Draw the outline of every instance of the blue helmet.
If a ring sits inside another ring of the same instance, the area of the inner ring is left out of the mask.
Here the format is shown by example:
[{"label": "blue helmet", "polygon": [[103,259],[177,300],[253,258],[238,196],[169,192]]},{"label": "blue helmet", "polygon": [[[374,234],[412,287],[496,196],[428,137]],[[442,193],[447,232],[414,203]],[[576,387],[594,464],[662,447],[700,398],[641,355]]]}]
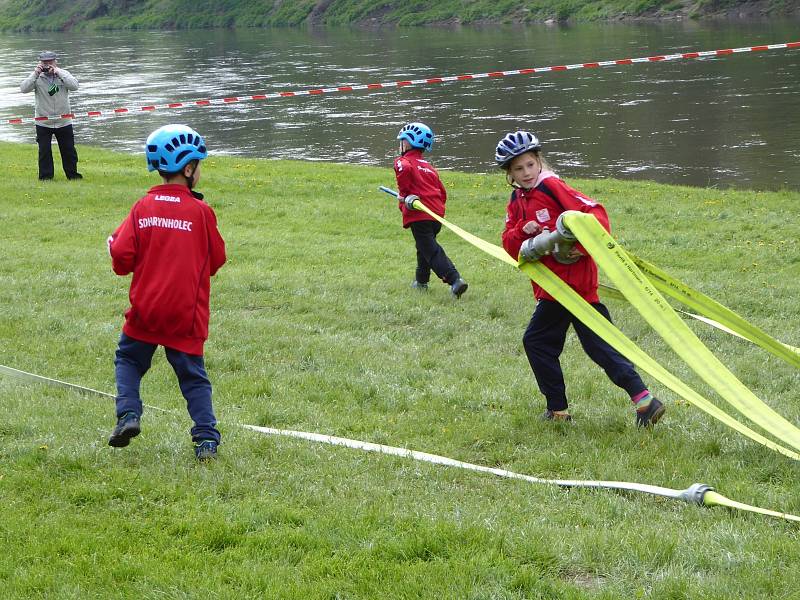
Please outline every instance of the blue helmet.
[{"label": "blue helmet", "polygon": [[415,122],[404,125],[398,134],[397,139],[408,141],[411,146],[426,151],[430,151],[434,141],[434,135],[431,129],[425,124],[418,122]]},{"label": "blue helmet", "polygon": [[207,150],[203,137],[191,128],[185,125],[170,124],[161,127],[150,134],[146,141],[145,153],[149,172],[156,170],[168,173],[177,173],[192,160],[204,160],[207,156]]},{"label": "blue helmet", "polygon": [[512,159],[526,152],[540,149],[541,145],[536,136],[529,132],[525,131],[517,131],[508,134],[498,143],[496,148],[495,159],[499,166],[504,166]]}]

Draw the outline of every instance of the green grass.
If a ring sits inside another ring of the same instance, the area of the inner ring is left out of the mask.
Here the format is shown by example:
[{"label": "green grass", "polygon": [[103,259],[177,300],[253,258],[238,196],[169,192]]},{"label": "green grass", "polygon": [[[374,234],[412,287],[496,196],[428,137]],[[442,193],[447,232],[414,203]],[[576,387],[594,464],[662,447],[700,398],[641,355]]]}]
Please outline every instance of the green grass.
[{"label": "green grass", "polygon": [[[335,0],[328,2],[313,0],[294,0],[290,2],[264,2],[256,0],[50,0],[0,0],[0,29],[30,31],[105,29],[183,29],[245,27],[297,26],[309,23],[332,25],[393,24],[408,26],[436,23],[528,23],[548,20],[591,21],[646,16],[672,16],[679,14],[701,17],[738,6],[748,7],[753,0],[676,0],[667,3],[654,0],[478,0],[402,0]],[[778,14],[796,12],[796,6],[782,0],[771,0],[758,6],[760,11]]]},{"label": "green grass", "polygon": [[[439,239],[471,286],[457,303],[438,282],[427,294],[411,293],[415,249],[392,201],[375,188],[393,184],[392,169],[214,157],[205,161],[202,189],[217,213],[230,258],[212,284],[212,324],[206,356],[224,441],[216,464],[197,465],[192,454],[184,403],[161,351],[143,385],[144,401],[170,412],[145,412],[142,435],[123,451],[105,445],[114,420],[111,401],[0,377],[0,587],[3,598],[734,598],[794,598],[800,585],[798,527],[779,520],[721,509],[705,509],[655,497],[602,491],[557,489],[298,440],[268,437],[237,427],[236,422],[325,433],[415,449],[538,476],[633,481],[683,489],[696,480],[740,501],[799,514],[798,465],[734,433],[652,382],[651,388],[670,405],[666,418],[651,432],[636,431],[627,398],[588,360],[571,334],[563,358],[575,422],[565,427],[538,421],[543,406],[521,348],[521,336],[534,305],[526,278],[444,230]],[[143,158],[80,147],[82,182],[36,182],[36,146],[0,144],[5,175],[0,183],[0,363],[112,393],[113,358],[130,280],[112,275],[104,240],[156,177],[146,173]],[[628,248],[731,307],[786,342],[799,347],[800,248],[796,215],[800,192],[725,191],[603,180],[570,182],[608,207],[616,235]],[[793,422],[800,421],[797,371],[741,341],[694,323],[697,332],[749,387]],[[444,172],[451,221],[497,244],[508,192],[501,176]],[[704,393],[705,389],[624,303],[608,302],[616,323],[643,348]]]}]

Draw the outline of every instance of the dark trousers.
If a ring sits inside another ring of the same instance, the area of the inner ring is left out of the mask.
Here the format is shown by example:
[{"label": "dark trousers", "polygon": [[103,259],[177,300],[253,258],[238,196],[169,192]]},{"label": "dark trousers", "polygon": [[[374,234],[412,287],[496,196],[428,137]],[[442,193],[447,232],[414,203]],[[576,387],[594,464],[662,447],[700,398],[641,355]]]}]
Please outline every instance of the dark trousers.
[{"label": "dark trousers", "polygon": [[460,276],[456,268],[437,241],[436,237],[441,229],[441,224],[436,221],[425,220],[410,223],[410,228],[416,244],[417,258],[416,281],[425,284],[429,282],[431,270],[445,283],[452,285]]},{"label": "dark trousers", "polygon": [[58,145],[64,172],[68,179],[81,178],[77,170],[78,156],[75,148],[73,126],[69,125],[58,128],[52,128],[36,125],[36,140],[38,144],[38,157],[39,179],[52,179],[54,175],[54,168],[52,152],[52,136],[55,135]]},{"label": "dark trousers", "polygon": [[[208,440],[220,441],[220,433],[215,427],[217,423],[212,406],[212,388],[205,369],[203,357],[189,354],[165,347],[166,356],[178,379],[181,391],[187,403],[188,412],[194,423],[191,432],[193,441]],[[140,396],[140,384],[141,380],[150,367],[157,345],[138,341],[122,333],[114,361],[117,388],[116,407],[117,418],[128,411],[141,415],[143,411],[143,406]]]},{"label": "dark trousers", "polygon": [[[631,363],[557,302],[546,300],[539,300],[523,338],[523,345],[540,390],[546,399],[548,410],[566,410],[568,406],[563,375],[559,359],[562,352],[568,328],[572,324],[584,350],[590,358],[602,368],[613,383],[622,388],[632,397],[644,391],[646,387]],[[610,322],[611,320],[608,310],[601,302],[591,305]]]}]

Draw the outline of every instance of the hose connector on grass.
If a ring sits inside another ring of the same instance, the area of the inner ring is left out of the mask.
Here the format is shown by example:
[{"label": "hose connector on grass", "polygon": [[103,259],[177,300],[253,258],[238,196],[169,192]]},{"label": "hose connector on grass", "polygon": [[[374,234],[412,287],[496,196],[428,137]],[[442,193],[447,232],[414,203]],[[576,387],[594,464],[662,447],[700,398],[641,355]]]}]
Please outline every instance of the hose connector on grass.
[{"label": "hose connector on grass", "polygon": [[690,504],[704,505],[704,498],[706,493],[713,490],[714,488],[708,485],[699,483],[695,483],[685,490],[679,495],[679,498]]}]

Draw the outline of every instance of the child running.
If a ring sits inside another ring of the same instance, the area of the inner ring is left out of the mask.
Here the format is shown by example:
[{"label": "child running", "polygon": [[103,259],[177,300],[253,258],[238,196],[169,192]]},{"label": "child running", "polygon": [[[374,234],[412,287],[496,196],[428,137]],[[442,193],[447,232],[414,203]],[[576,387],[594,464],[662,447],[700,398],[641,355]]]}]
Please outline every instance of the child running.
[{"label": "child running", "polygon": [[[532,283],[537,305],[523,337],[524,349],[541,392],[546,398],[547,408],[543,416],[545,420],[570,421],[563,374],[559,360],[570,324],[574,327],[583,349],[592,360],[602,367],[611,381],[628,393],[635,408],[635,421],[638,428],[656,424],[665,412],[665,406],[649,392],[631,363],[557,302],[538,285]],[[553,173],[542,155],[540,141],[532,134],[524,130],[506,135],[496,146],[495,161],[506,173],[508,183],[514,187],[508,207],[502,240],[505,250],[514,258],[535,260],[532,239],[546,228],[553,231],[559,216],[563,211],[574,210],[593,215],[607,231],[611,231],[608,216],[602,205],[570,187]],[[609,312],[598,298],[598,273],[596,263],[576,245],[564,256],[543,256],[540,261],[568,284],[610,322]]]},{"label": "child running", "polygon": [[156,130],[147,138],[145,152],[149,171],[158,170],[164,184],[152,187],[145,196],[135,203],[127,217],[107,241],[114,272],[119,275],[133,274],[129,295],[131,306],[127,312],[114,363],[117,388],[116,407],[117,424],[107,443],[114,447],[125,447],[139,432],[143,405],[140,396],[140,381],[150,367],[153,355],[158,345],[164,346],[167,359],[175,372],[190,415],[194,423],[191,433],[197,460],[215,459],[220,436],[212,406],[212,389],[204,366],[203,347],[208,335],[210,279],[226,261],[225,244],[218,230],[214,211],[193,188],[200,180],[200,161],[207,157],[206,143],[196,131],[184,125],[167,125]]},{"label": "child running", "polygon": [[450,286],[451,295],[458,300],[469,287],[436,239],[441,229],[441,224],[425,212],[412,207],[414,200],[419,200],[435,214],[445,217],[446,191],[434,167],[422,157],[423,152],[431,150],[434,140],[434,134],[428,126],[415,121],[402,127],[397,137],[400,142],[400,156],[396,159],[394,166],[400,201],[399,208],[402,214],[404,228],[410,228],[416,244],[417,260],[416,277],[411,286],[420,291],[428,291],[431,269],[446,284]]}]

